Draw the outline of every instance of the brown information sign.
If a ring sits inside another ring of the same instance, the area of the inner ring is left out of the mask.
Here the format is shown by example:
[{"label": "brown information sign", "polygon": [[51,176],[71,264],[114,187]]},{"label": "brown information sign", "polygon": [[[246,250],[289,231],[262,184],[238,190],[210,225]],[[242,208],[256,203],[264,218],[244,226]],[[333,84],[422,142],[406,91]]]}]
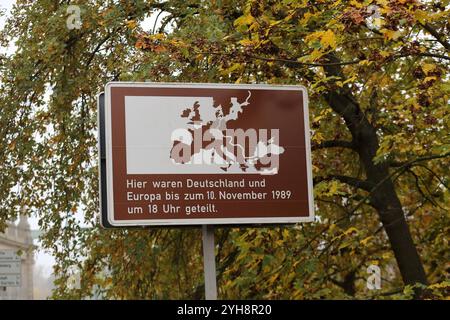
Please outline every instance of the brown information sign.
[{"label": "brown information sign", "polygon": [[314,215],[313,204],[307,96],[306,88],[298,86],[135,83],[113,82],[106,85],[104,114],[105,124],[106,191],[103,195],[107,213],[107,222],[112,226],[229,224],[291,223],[312,221]]}]

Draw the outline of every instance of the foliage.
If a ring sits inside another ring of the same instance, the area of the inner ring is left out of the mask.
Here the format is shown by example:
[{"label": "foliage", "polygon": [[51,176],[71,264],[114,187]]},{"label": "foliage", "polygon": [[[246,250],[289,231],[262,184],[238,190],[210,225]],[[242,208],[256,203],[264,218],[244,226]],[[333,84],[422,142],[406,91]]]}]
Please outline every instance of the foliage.
[{"label": "foliage", "polygon": [[[385,0],[316,0],[258,0],[77,1],[81,8],[82,29],[69,30],[66,26],[66,5],[60,1],[17,1],[10,20],[0,34],[2,46],[14,41],[17,48],[14,54],[0,57],[1,97],[0,131],[1,145],[0,217],[2,222],[15,218],[22,207],[27,206],[30,213],[39,217],[43,246],[56,257],[55,275],[57,279],[54,298],[84,298],[92,296],[121,299],[174,298],[202,298],[202,267],[200,231],[196,229],[102,230],[97,223],[98,203],[98,181],[96,95],[110,80],[295,84],[303,84],[309,88],[317,222],[292,227],[228,229],[216,230],[219,289],[219,298],[309,299],[386,298],[413,298],[411,285],[404,287],[393,252],[371,197],[375,186],[369,184],[365,164],[352,145],[352,133],[345,124],[349,121],[330,106],[329,93],[344,93],[356,101],[364,117],[375,130],[379,143],[373,164],[386,167],[394,187],[430,283],[423,298],[448,299],[450,204],[449,182],[450,122],[449,42],[450,24],[449,1]],[[382,290],[366,289],[367,267],[373,263],[382,269]],[[145,18],[161,12],[166,13],[157,29],[144,30],[140,25]],[[80,287],[74,288],[66,285],[76,272],[81,275]]]}]

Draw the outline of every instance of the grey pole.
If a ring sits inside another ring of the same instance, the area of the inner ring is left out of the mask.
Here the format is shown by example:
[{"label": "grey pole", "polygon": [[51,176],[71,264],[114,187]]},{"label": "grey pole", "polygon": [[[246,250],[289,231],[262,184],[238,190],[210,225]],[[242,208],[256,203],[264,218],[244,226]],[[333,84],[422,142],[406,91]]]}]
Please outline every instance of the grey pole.
[{"label": "grey pole", "polygon": [[214,232],[214,227],[211,225],[202,225],[203,256],[204,266],[205,294],[206,300],[217,300],[217,295],[216,272],[215,255]]}]

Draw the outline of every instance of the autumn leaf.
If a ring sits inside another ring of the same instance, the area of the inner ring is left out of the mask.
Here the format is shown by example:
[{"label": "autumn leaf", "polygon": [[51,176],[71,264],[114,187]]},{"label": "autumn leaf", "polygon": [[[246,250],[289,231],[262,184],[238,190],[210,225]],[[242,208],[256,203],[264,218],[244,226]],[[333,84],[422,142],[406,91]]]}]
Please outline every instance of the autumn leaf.
[{"label": "autumn leaf", "polygon": [[321,37],[321,43],[324,48],[330,47],[332,49],[336,48],[336,37],[333,31],[329,29],[323,33]]},{"label": "autumn leaf", "polygon": [[129,29],[132,29],[136,28],[137,23],[136,22],[135,20],[129,20],[125,22],[127,23],[126,24]]},{"label": "autumn leaf", "polygon": [[384,36],[387,40],[397,40],[400,36],[401,35],[400,31],[396,31],[383,28],[380,31]]}]

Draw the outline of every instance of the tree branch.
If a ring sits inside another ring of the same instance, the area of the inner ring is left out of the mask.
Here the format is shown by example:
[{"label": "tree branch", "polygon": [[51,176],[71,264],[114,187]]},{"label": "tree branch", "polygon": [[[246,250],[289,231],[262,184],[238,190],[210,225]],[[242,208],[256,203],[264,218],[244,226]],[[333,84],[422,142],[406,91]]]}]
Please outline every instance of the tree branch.
[{"label": "tree branch", "polygon": [[421,162],[426,161],[443,158],[448,157],[450,157],[450,152],[447,152],[447,153],[440,155],[432,155],[419,158],[405,162],[402,162],[392,161],[390,164],[391,167],[401,167],[408,168],[412,166],[414,166],[414,164]]},{"label": "tree branch", "polygon": [[359,63],[361,61],[358,59],[350,61],[340,62],[318,63],[310,63],[293,60],[278,58],[268,58],[260,56],[251,55],[247,55],[247,57],[258,60],[260,60],[272,62],[280,62],[293,65],[317,66],[339,66],[355,64]]},{"label": "tree branch", "polygon": [[420,186],[419,178],[415,172],[409,168],[405,171],[411,174],[415,179],[415,184],[417,189],[422,196],[424,198],[435,206],[439,206],[433,199],[428,197],[424,192]]},{"label": "tree branch", "polygon": [[318,150],[320,149],[337,147],[344,148],[354,149],[355,147],[353,143],[354,142],[349,141],[339,140],[332,140],[328,141],[325,141],[321,143],[312,145],[311,147],[312,151]]},{"label": "tree branch", "polygon": [[[386,176],[379,182],[370,190],[369,189],[369,194],[364,197],[351,211],[351,213],[355,212],[359,207],[365,203],[365,201],[369,199],[374,191],[375,191],[380,187],[387,181],[392,178],[395,180],[396,179],[406,171],[414,164],[418,162],[435,159],[442,158],[450,156],[450,152],[447,153],[443,155],[439,155],[431,156],[421,158],[407,162],[402,165],[398,165],[400,166],[393,172]],[[395,178],[393,177],[396,176]]]},{"label": "tree branch", "polygon": [[419,53],[413,54],[417,56],[429,57],[441,59],[450,60],[450,57],[445,56],[443,55],[431,53],[427,53],[423,52],[425,53]]},{"label": "tree branch", "polygon": [[440,34],[440,33],[436,31],[436,29],[428,23],[422,24],[424,23],[420,23],[421,26],[427,31],[442,45],[448,50],[450,51],[450,43],[444,39],[446,38]]},{"label": "tree branch", "polygon": [[374,186],[373,184],[365,180],[361,180],[357,178],[347,176],[339,175],[329,175],[325,177],[316,177],[313,179],[314,185],[315,185],[321,182],[328,181],[337,180],[341,182],[356,188],[362,189],[369,192]]},{"label": "tree branch", "polygon": [[433,177],[435,177],[440,183],[441,184],[446,187],[446,188],[450,190],[450,186],[446,184],[446,182],[442,180],[442,178],[437,175],[434,171],[424,165],[420,164],[419,164],[415,166],[418,167],[420,167],[425,169],[431,173]]}]

